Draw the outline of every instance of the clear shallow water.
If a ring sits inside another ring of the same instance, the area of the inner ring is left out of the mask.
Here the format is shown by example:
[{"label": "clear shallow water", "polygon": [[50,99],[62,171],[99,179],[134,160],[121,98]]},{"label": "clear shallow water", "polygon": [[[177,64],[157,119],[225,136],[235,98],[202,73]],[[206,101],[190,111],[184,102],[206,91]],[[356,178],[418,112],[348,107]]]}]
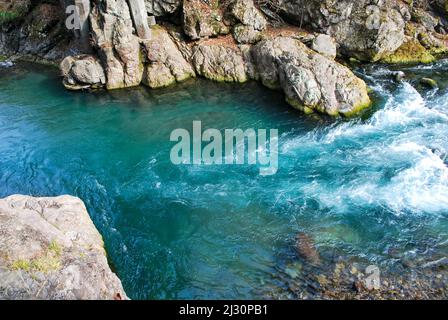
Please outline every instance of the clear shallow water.
[{"label": "clear shallow water", "polygon": [[[445,158],[448,151],[448,93],[444,87],[436,92],[424,92],[414,83],[392,84],[388,70],[378,67],[361,70],[373,89],[378,101],[374,109],[360,119],[346,121],[304,116],[287,107],[279,93],[269,91],[255,83],[244,85],[225,85],[204,81],[189,82],[173,88],[155,91],[139,88],[114,92],[78,93],[66,92],[61,86],[55,70],[26,66],[0,70],[0,197],[18,193],[39,196],[71,194],[83,199],[106,244],[110,261],[132,299],[234,298],[257,298],[266,296],[266,291],[281,285],[277,276],[292,262],[299,260],[294,249],[294,238],[298,232],[305,232],[313,238],[320,252],[328,263],[341,256],[352,261],[363,260],[399,273],[402,259],[413,260],[416,270],[423,262],[448,255],[448,167]],[[169,159],[171,131],[177,128],[190,129],[194,120],[200,120],[206,128],[279,128],[279,171],[276,176],[264,177],[258,175],[258,168],[249,166],[173,166]],[[447,64],[441,63],[429,70],[416,68],[407,71],[415,75],[440,73],[441,80]]]}]

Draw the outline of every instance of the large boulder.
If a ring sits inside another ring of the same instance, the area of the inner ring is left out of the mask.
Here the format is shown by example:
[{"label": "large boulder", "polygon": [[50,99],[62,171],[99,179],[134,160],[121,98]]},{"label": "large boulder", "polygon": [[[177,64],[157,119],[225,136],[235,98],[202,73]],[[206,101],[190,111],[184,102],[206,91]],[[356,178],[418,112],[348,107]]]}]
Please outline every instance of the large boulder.
[{"label": "large boulder", "polygon": [[407,5],[401,1],[389,0],[376,1],[366,0],[343,0],[339,1],[329,0],[277,0],[285,15],[295,23],[308,25],[315,30],[332,36],[340,46],[342,53],[362,60],[377,61],[396,50],[403,44],[405,37],[405,22],[409,20],[411,16]]},{"label": "large boulder", "polygon": [[140,84],[143,76],[143,61],[141,53],[139,38],[134,33],[134,28],[130,10],[126,0],[110,0],[100,1],[96,0],[93,4],[93,8],[90,17],[93,39],[93,44],[96,48],[106,73],[107,80],[106,89],[113,89],[136,86]]},{"label": "large boulder", "polygon": [[195,73],[192,67],[184,57],[176,44],[169,34],[167,30],[159,26],[152,27],[152,39],[145,42],[147,57],[147,64],[144,71],[143,83],[152,88],[158,88],[163,87],[195,77]]},{"label": "large boulder", "polygon": [[231,37],[227,35],[227,37],[205,41],[197,45],[193,48],[192,63],[197,73],[202,76],[209,79],[221,82],[237,82],[242,83],[248,81],[249,79],[246,69],[246,62],[242,50],[236,45]]},{"label": "large boulder", "polygon": [[75,56],[77,57],[68,56],[61,62],[60,67],[61,73],[64,78],[63,83],[67,89],[74,90],[94,88],[98,88],[104,86],[106,82],[105,74],[101,63],[97,57],[90,55]]},{"label": "large boulder", "polygon": [[271,88],[282,88],[285,92],[288,103],[300,110],[307,113],[315,111],[332,115],[342,115],[349,116],[370,105],[367,87],[364,81],[358,78],[346,67],[310,49],[298,40],[290,37],[278,37],[273,39],[261,41],[252,48],[253,63],[263,84]]},{"label": "large boulder", "polygon": [[108,264],[102,238],[92,222],[83,203],[80,199],[68,196],[64,196],[53,198],[38,198],[16,195],[0,200],[0,299],[59,299],[77,300],[82,299],[123,299],[127,298],[120,281],[110,268]]},{"label": "large boulder", "polygon": [[257,42],[261,39],[262,35],[262,31],[266,30],[268,23],[266,19],[261,11],[255,7],[253,0],[236,0],[230,7],[230,16],[235,20],[236,24],[233,29],[233,34],[235,39],[238,43],[247,44],[252,44]]}]

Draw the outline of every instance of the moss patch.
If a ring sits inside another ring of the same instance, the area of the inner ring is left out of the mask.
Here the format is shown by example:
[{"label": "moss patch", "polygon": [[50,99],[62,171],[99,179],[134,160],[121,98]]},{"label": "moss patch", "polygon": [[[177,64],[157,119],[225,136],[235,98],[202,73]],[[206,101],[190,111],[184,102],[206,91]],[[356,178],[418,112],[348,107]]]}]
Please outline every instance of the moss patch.
[{"label": "moss patch", "polygon": [[10,22],[19,17],[19,13],[17,12],[6,12],[2,11],[4,12],[0,12],[0,25],[6,23]]},{"label": "moss patch", "polygon": [[423,63],[433,63],[436,59],[429,51],[416,40],[411,40],[406,42],[396,51],[392,54],[382,59],[382,61],[386,63],[397,64]]},{"label": "moss patch", "polygon": [[55,271],[61,269],[61,257],[62,249],[56,241],[51,241],[47,249],[44,254],[34,259],[27,260],[21,259],[15,261],[10,265],[11,270],[20,270],[28,272],[40,272],[47,273],[51,271]]}]

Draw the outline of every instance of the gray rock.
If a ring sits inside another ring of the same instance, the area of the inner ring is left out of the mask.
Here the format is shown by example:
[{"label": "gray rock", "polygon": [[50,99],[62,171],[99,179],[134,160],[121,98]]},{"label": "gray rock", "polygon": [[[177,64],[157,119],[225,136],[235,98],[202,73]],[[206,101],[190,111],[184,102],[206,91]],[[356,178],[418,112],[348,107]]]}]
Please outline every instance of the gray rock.
[{"label": "gray rock", "polygon": [[392,72],[392,75],[395,81],[397,82],[401,82],[405,79],[406,75],[403,71],[395,71],[397,72]]},{"label": "gray rock", "polygon": [[370,101],[365,82],[358,78],[347,68],[311,50],[298,40],[290,37],[278,37],[278,38],[262,41],[253,47],[252,52],[253,62],[256,67],[259,76],[263,84],[271,88],[282,88],[285,92],[287,101],[294,107],[307,113],[316,111],[332,115],[340,114],[349,116],[370,105]]},{"label": "gray rock", "polygon": [[129,2],[129,6],[131,11],[134,24],[138,36],[143,39],[151,39],[151,31],[148,24],[148,16],[146,11],[145,0],[134,0]]},{"label": "gray rock", "polygon": [[62,75],[64,78],[64,84],[67,89],[76,90],[76,89],[98,87],[103,86],[106,82],[105,74],[102,66],[98,58],[90,55],[84,55],[80,56],[70,56],[66,58],[61,62],[60,67]]},{"label": "gray rock", "polygon": [[337,52],[337,48],[335,40],[331,37],[327,35],[321,34],[319,34],[313,41],[311,45],[311,48],[315,51],[329,58],[334,59],[336,58]]},{"label": "gray rock", "polygon": [[155,27],[152,31],[152,39],[145,42],[148,63],[145,67],[143,82],[145,84],[151,88],[158,88],[163,87],[195,77],[195,73],[192,66],[187,61],[184,57],[176,44],[165,29],[161,27]]},{"label": "gray rock", "polygon": [[152,15],[158,17],[162,16],[166,16],[174,13],[180,9],[182,5],[183,0],[145,0],[146,5],[146,9],[149,15]]},{"label": "gray rock", "polygon": [[193,48],[193,53],[192,62],[197,74],[209,79],[221,82],[245,82],[249,80],[246,70],[246,63],[244,59],[243,53],[237,45],[212,41],[201,43]]},{"label": "gray rock", "polygon": [[404,41],[405,31],[405,23],[410,17],[409,10],[404,3],[393,0],[386,0],[378,2],[373,2],[369,0],[361,0],[357,1],[347,0],[338,1],[328,0],[298,0],[294,1],[284,0],[279,0],[280,6],[285,13],[299,24],[307,24],[317,31],[332,36],[339,45],[343,53],[361,60],[377,61],[398,49]]},{"label": "gray rock", "polygon": [[261,31],[265,30],[267,26],[267,21],[262,12],[255,7],[253,0],[235,0],[234,4],[232,5],[231,12],[234,17],[241,23],[246,26],[251,26],[254,30]]},{"label": "gray rock", "polygon": [[102,239],[91,220],[83,203],[80,199],[68,196],[64,196],[53,198],[36,198],[25,196],[16,195],[0,200],[0,299],[62,299],[66,300],[79,299],[127,299],[121,283],[115,274],[109,268]]},{"label": "gray rock", "polygon": [[143,76],[143,65],[142,56],[140,50],[140,40],[133,32],[134,29],[130,11],[126,0],[104,0],[101,5],[94,4],[90,17],[94,46],[96,47],[107,77],[106,89],[113,89],[136,86],[140,84]]},{"label": "gray rock", "polygon": [[238,43],[243,44],[253,44],[261,40],[262,36],[262,32],[255,30],[252,26],[248,26],[242,24],[236,25],[233,30],[233,36]]}]

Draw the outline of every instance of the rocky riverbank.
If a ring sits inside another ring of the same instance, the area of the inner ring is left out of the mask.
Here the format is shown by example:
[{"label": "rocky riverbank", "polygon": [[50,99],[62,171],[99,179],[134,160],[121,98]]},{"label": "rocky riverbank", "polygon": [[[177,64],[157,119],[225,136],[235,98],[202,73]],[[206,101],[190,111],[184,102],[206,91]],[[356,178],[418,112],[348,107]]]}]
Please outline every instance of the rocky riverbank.
[{"label": "rocky riverbank", "polygon": [[[398,63],[430,62],[447,51],[446,21],[443,0],[429,4],[425,1],[335,1],[231,0],[224,1],[212,0],[146,0],[127,1],[123,0],[7,1],[3,0],[0,7],[3,17],[0,34],[0,54],[49,61],[60,62],[64,85],[72,90],[106,88],[110,90],[143,84],[151,88],[165,87],[198,76],[217,81],[234,82],[257,80],[270,88],[283,90],[290,105],[306,113],[318,112],[333,115],[353,115],[370,105],[367,86],[346,67],[335,60],[355,59],[363,61]],[[73,32],[66,29],[65,9],[69,5],[76,5],[79,13],[79,28]]]},{"label": "rocky riverbank", "polygon": [[41,299],[74,300],[82,299],[121,300],[127,298],[120,281],[110,268],[108,264],[102,238],[92,222],[82,201],[78,198],[67,196],[52,198],[36,198],[25,196],[16,195],[0,200],[0,299]]}]

